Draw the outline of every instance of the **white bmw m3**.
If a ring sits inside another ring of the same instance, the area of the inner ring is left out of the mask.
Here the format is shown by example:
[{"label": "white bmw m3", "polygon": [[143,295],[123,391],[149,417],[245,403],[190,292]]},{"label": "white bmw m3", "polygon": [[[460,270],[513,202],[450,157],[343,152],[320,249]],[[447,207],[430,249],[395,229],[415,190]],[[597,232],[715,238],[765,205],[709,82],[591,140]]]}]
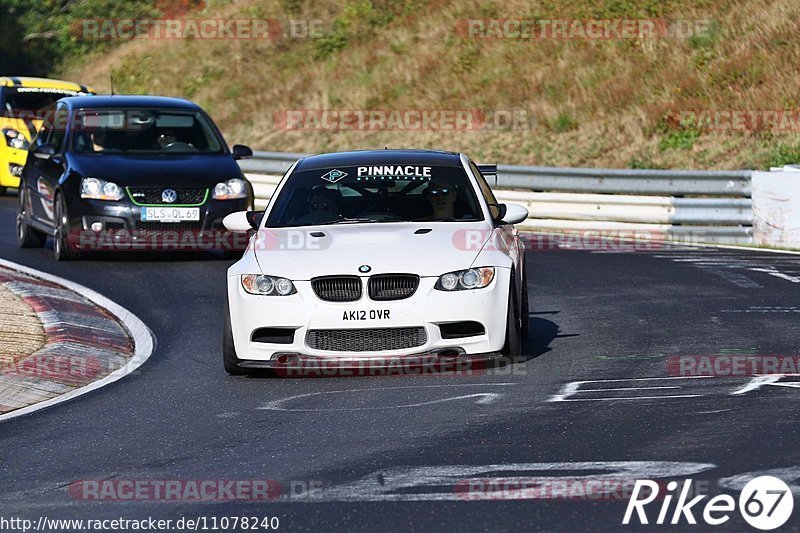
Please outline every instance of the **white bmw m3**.
[{"label": "white bmw m3", "polygon": [[[247,252],[228,270],[223,349],[224,368],[233,375],[310,361],[360,362],[374,360],[420,360],[509,356],[518,355],[527,333],[528,308],[523,246],[513,225],[526,219],[529,211],[520,205],[498,203],[479,167],[463,154],[436,151],[384,150],[325,154],[301,158],[286,172],[264,212],[238,212],[223,221],[229,231],[252,232]],[[480,167],[488,174],[494,167]]]}]

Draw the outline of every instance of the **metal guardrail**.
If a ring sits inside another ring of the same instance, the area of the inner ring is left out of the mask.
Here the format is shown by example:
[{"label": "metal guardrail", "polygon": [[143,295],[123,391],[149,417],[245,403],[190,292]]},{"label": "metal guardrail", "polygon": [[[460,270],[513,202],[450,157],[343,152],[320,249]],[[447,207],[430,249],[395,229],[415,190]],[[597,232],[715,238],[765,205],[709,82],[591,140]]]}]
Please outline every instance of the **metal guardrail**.
[{"label": "metal guardrail", "polygon": [[[498,176],[494,188],[500,201],[519,203],[527,207],[532,215],[519,227],[530,230],[559,231],[589,230],[606,231],[634,230],[654,231],[674,239],[710,242],[752,243],[751,171],[702,171],[574,168],[498,165]],[[258,207],[264,207],[282,175],[302,154],[271,152],[255,152],[254,158],[240,161],[240,165],[254,185]]]},{"label": "metal guardrail", "polygon": [[255,151],[253,157],[249,159],[240,160],[239,164],[244,172],[264,174],[284,174],[287,169],[298,159],[305,156],[306,154]]}]

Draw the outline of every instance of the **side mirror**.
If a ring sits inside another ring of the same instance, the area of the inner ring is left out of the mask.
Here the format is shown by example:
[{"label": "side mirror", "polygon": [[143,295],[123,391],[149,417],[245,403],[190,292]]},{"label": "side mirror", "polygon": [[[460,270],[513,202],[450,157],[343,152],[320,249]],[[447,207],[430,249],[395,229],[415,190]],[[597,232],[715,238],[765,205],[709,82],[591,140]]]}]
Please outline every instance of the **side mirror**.
[{"label": "side mirror", "polygon": [[263,219],[264,212],[254,211],[241,211],[227,215],[223,220],[223,224],[227,230],[237,233],[244,233],[258,228],[262,219]]},{"label": "side mirror", "polygon": [[244,211],[228,214],[223,220],[223,224],[227,230],[236,233],[244,233],[252,229],[247,217],[248,212]]},{"label": "side mirror", "polygon": [[258,229],[263,219],[265,211],[247,211],[246,214],[248,222],[252,229]]},{"label": "side mirror", "polygon": [[232,147],[233,158],[236,160],[253,157],[253,153],[252,149],[247,146],[237,144]]},{"label": "side mirror", "polygon": [[43,144],[35,147],[33,151],[34,156],[40,159],[47,160],[56,154],[56,149],[55,145],[51,144]]},{"label": "side mirror", "polygon": [[501,204],[504,208],[499,220],[503,223],[512,225],[520,223],[526,220],[529,216],[529,212],[527,208],[518,204]]}]

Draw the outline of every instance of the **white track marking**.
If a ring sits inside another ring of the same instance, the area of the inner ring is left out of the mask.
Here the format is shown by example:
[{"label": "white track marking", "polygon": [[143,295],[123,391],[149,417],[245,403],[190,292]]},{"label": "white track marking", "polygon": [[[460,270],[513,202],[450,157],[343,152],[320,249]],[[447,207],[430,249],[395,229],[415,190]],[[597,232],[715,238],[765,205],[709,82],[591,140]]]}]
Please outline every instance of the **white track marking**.
[{"label": "white track marking", "polygon": [[569,382],[563,386],[560,392],[550,397],[547,402],[595,401],[628,400],[653,399],[682,398],[700,397],[703,394],[687,394],[628,397],[604,397],[570,398],[581,393],[616,391],[625,390],[637,390],[680,389],[683,387],[666,385],[662,386],[624,387],[592,389],[582,389],[581,386],[585,384],[624,383],[633,382],[656,381],[683,379],[706,379],[714,376],[674,376],[670,377],[638,378],[597,380],[589,380]]},{"label": "white track marking", "polygon": [[134,356],[122,367],[101,379],[88,384],[63,395],[0,415],[0,422],[35,412],[86,394],[118,380],[138,369],[152,355],[155,345],[155,337],[146,325],[137,317],[126,309],[98,293],[84,286],[66,279],[0,258],[0,265],[48,281],[59,284],[80,294],[97,305],[105,309],[115,316],[127,329],[133,339],[135,349]]},{"label": "white track marking", "polygon": [[[587,462],[519,463],[475,465],[405,466],[391,468],[374,472],[355,481],[323,489],[310,498],[294,500],[286,498],[281,501],[351,502],[366,501],[466,501],[479,498],[472,498],[468,488],[470,480],[490,482],[499,480],[507,486],[547,487],[563,482],[589,482],[598,479],[628,481],[639,479],[653,479],[690,477],[715,468],[715,464],[703,463],[653,461],[595,461]],[[523,493],[515,493],[516,499],[539,499],[546,496],[546,491],[531,490]]]},{"label": "white track marking", "polygon": [[671,376],[669,377],[657,377],[635,378],[604,379],[602,380],[589,380],[574,382],[572,383],[596,383],[615,382],[638,381],[672,380],[681,379],[706,379],[714,376]]},{"label": "white track marking", "polygon": [[790,382],[780,383],[780,380],[785,377],[798,377],[800,374],[769,374],[767,375],[760,375],[752,377],[750,381],[746,385],[730,394],[735,395],[739,395],[744,394],[768,385],[775,386],[780,386],[794,388],[800,388],[800,382]]},{"label": "white track marking", "polygon": [[594,392],[617,391],[643,390],[664,389],[678,389],[681,387],[675,386],[654,386],[652,387],[627,387],[613,388],[591,389],[580,389],[580,392]]},{"label": "white track marking", "polygon": [[736,475],[720,479],[718,483],[720,487],[733,491],[741,491],[748,482],[756,477],[765,476],[773,476],[778,478],[787,483],[795,496],[800,496],[800,466],[789,466],[784,467]]},{"label": "white track marking", "polygon": [[418,386],[384,387],[323,391],[296,395],[272,401],[255,409],[260,410],[267,410],[301,412],[361,411],[368,410],[380,410],[400,408],[409,408],[451,401],[475,398],[480,398],[474,403],[484,405],[494,402],[502,395],[496,393],[479,393],[452,397],[411,404],[350,408],[345,407],[339,408],[299,408],[285,407],[286,403],[294,400],[316,396],[363,392],[394,390],[454,387],[495,386],[513,386],[517,383],[486,383],[482,384],[461,384]]},{"label": "white track marking", "polygon": [[[610,397],[588,398],[582,398],[557,400],[563,402],[575,402],[598,401],[632,400],[639,400],[662,399],[671,398],[669,399],[680,398],[690,398],[701,397],[704,395],[698,394],[687,394],[685,395],[666,395],[650,396],[628,397]],[[553,399],[548,401],[554,401]]]},{"label": "white track marking", "polygon": [[789,281],[793,283],[800,283],[800,278],[795,277],[781,272],[774,268],[765,268],[757,267],[759,268],[750,267],[749,270],[757,272],[763,272],[775,277]]},{"label": "white track marking", "polygon": [[[652,257],[667,259],[675,263],[686,264],[712,273],[741,288],[761,288],[761,286],[740,273],[731,271],[737,270],[763,273],[773,277],[794,283],[800,283],[800,258],[792,257],[775,257],[774,253],[784,253],[790,256],[798,256],[800,252],[781,251],[715,245],[710,248],[724,250],[713,254],[701,248],[709,248],[704,246],[691,253],[681,252],[672,254],[663,252],[652,254]],[[741,254],[729,253],[729,250],[761,251],[765,253],[759,254]]]},{"label": "white track marking", "polygon": [[720,268],[699,266],[697,268],[711,273],[741,288],[756,289],[762,288],[761,285],[755,282],[749,278],[741,274],[719,269]]},{"label": "white track marking", "polygon": [[743,246],[726,245],[716,244],[685,243],[685,246],[691,247],[702,248],[722,249],[725,250],[737,251],[742,250],[754,252],[759,252],[767,254],[777,254],[796,255],[800,256],[800,251],[786,250],[781,250],[766,248]]}]

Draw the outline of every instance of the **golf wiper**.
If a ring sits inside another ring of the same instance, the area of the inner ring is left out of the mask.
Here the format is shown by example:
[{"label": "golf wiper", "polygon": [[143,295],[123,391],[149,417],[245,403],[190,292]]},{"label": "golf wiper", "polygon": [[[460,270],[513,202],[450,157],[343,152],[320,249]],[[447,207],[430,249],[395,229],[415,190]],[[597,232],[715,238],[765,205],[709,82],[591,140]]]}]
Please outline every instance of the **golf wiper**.
[{"label": "golf wiper", "polygon": [[337,220],[332,221],[319,224],[317,225],[326,225],[343,224],[366,223],[371,223],[380,222],[380,220],[373,218],[366,217],[356,218],[346,218],[344,217]]}]

